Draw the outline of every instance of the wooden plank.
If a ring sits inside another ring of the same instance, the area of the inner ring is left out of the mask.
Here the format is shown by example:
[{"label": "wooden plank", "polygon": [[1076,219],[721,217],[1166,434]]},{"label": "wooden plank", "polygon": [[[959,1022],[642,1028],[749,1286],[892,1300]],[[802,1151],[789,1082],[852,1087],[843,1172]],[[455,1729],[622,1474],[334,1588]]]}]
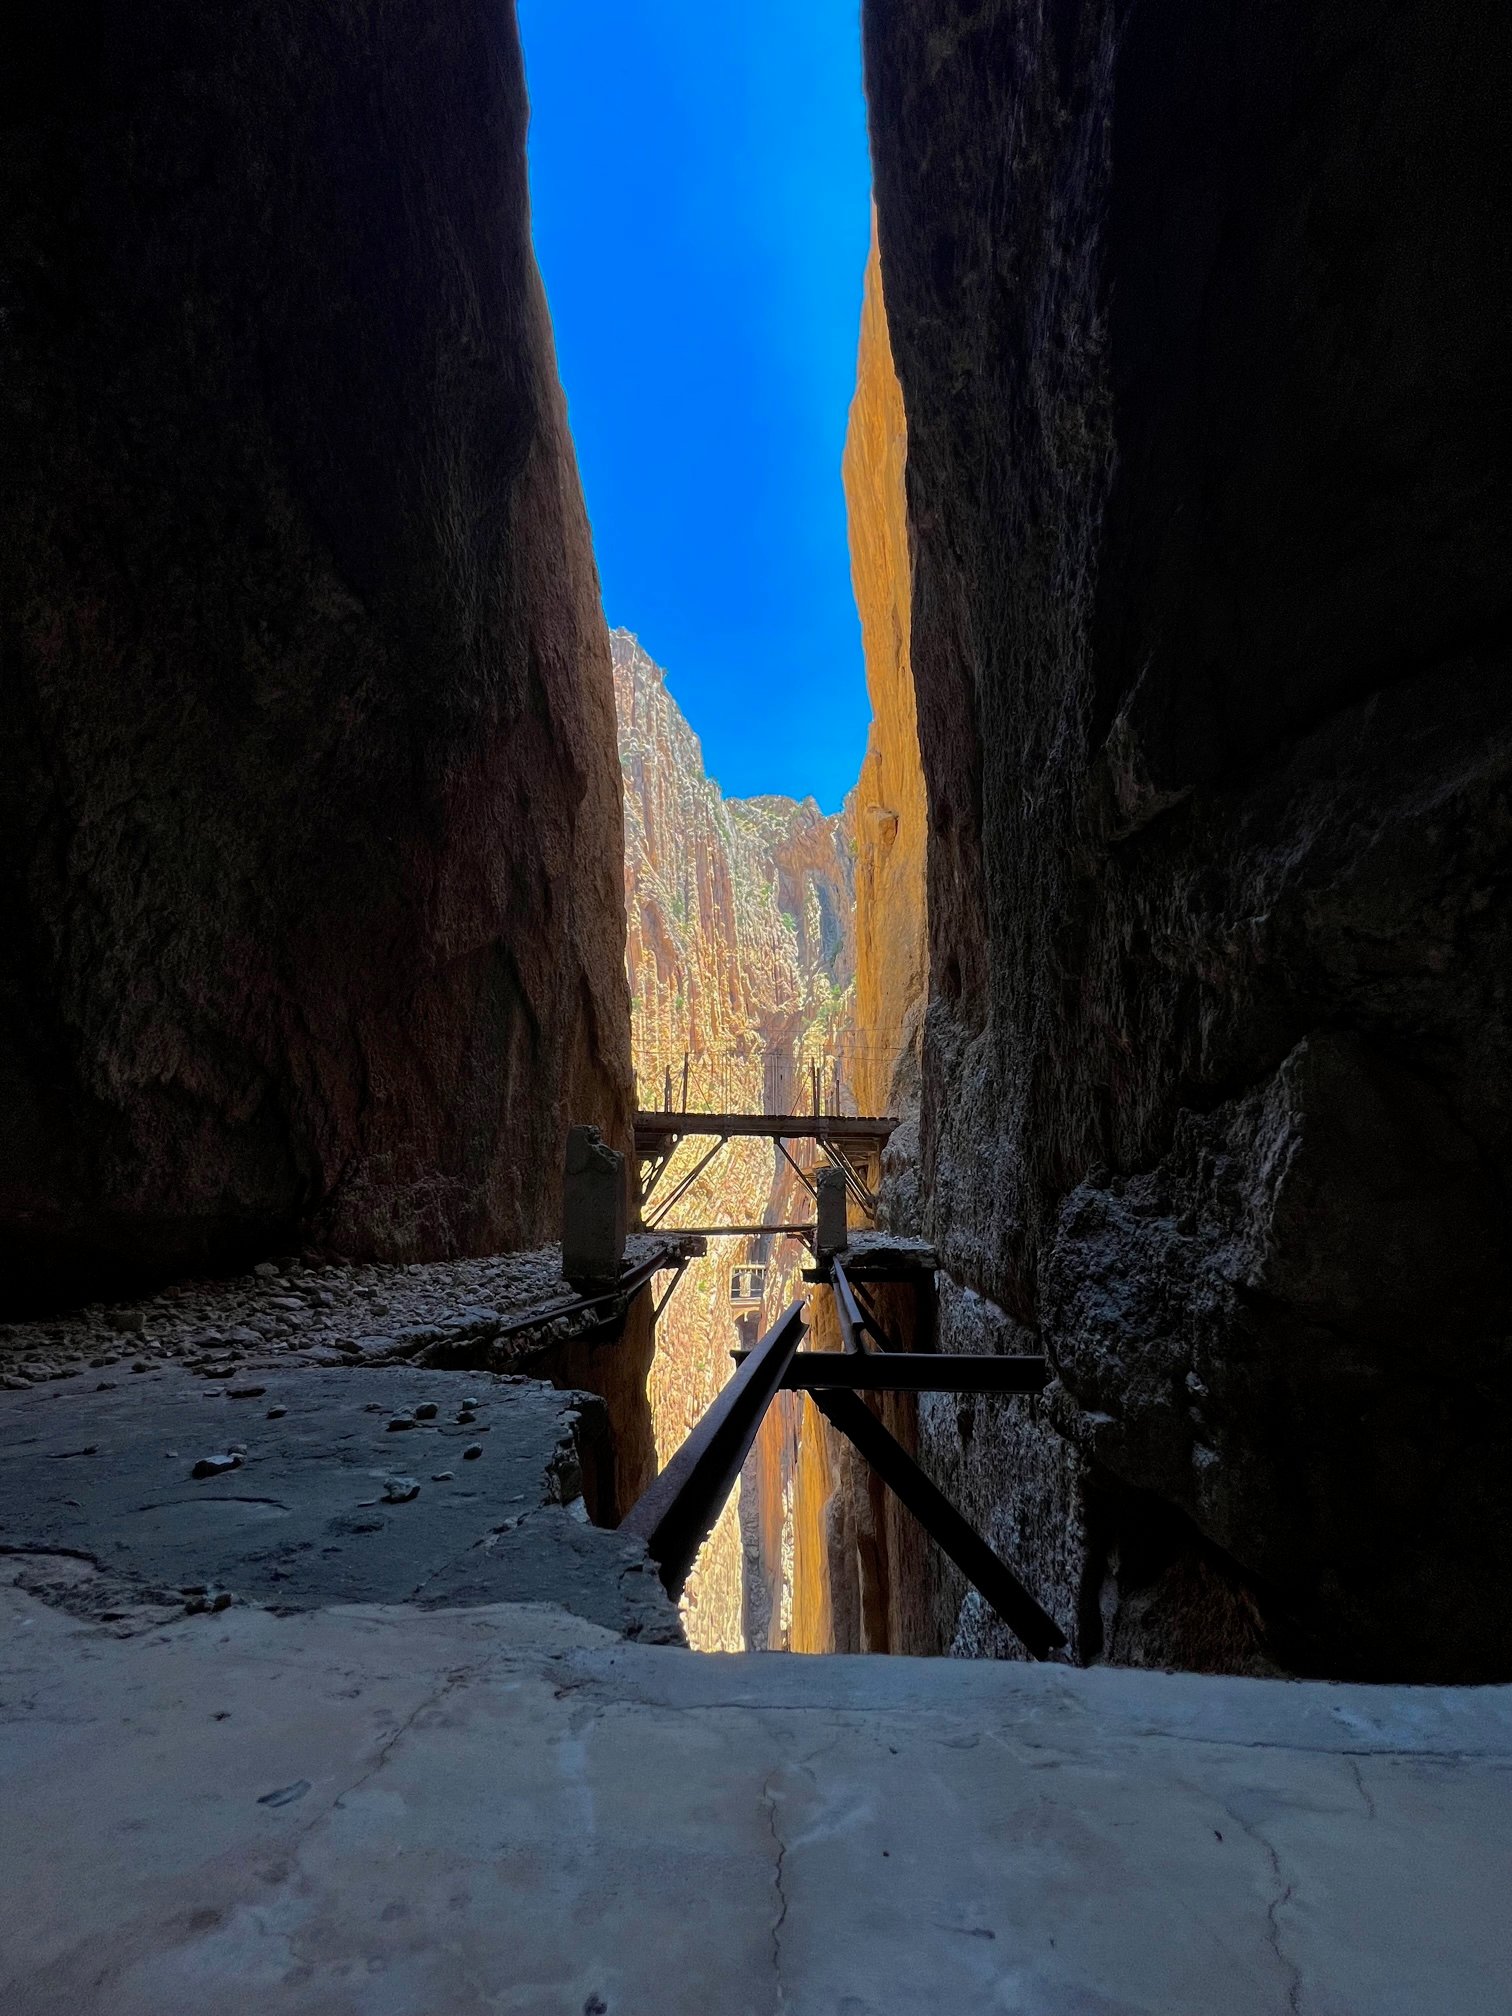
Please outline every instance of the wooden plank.
[{"label": "wooden plank", "polygon": [[[1035,1659],[1044,1659],[1066,1645],[1065,1635],[992,1548],[959,1513],[855,1393],[833,1390],[812,1390],[811,1401],[841,1434],[846,1436],[932,1536]],[[886,1366],[897,1360],[880,1354],[864,1362]]]},{"label": "wooden plank", "polygon": [[[802,1391],[839,1390],[857,1391],[1034,1393],[1042,1390],[1050,1377],[1046,1359],[1036,1356],[884,1352],[797,1352],[782,1379],[785,1389]],[[732,1354],[738,1365],[749,1355],[738,1351]]]},{"label": "wooden plank", "polygon": [[674,1598],[680,1593],[695,1555],[716,1522],[805,1331],[802,1301],[794,1303],[750,1352],[666,1466],[622,1521],[619,1530],[644,1537],[665,1587]]}]

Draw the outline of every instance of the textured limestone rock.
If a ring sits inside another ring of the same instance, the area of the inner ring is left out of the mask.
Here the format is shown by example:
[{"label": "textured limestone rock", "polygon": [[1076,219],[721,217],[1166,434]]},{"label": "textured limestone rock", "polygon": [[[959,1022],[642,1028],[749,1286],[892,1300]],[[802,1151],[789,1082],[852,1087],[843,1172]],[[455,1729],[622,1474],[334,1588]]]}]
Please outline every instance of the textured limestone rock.
[{"label": "textured limestone rock", "polygon": [[[1512,1392],[1505,1188],[1512,1158],[1512,1036],[1507,1015],[1509,828],[1507,238],[1489,190],[1505,182],[1510,19],[1466,0],[1220,10],[1188,0],[1144,7],[868,0],[864,23],[882,274],[907,418],[913,661],[930,806],[930,976],[921,1166],[931,1230],[953,1275],[1043,1336],[1061,1380],[969,1442],[938,1408],[920,1424],[927,1455],[985,1502],[1083,1654],[1432,1679],[1512,1672],[1505,1558]],[[1068,1552],[1039,1515],[1060,1502],[1085,1543]]]},{"label": "textured limestone rock", "polygon": [[895,1168],[914,1157],[919,1086],[919,1048],[927,980],[926,862],[926,796],[919,746],[909,641],[911,580],[905,486],[907,431],[901,391],[894,371],[874,235],[866,275],[856,380],[843,461],[853,588],[861,621],[872,719],[866,754],[852,803],[856,862],[856,1022],[865,1037],[858,1050],[857,1094],[860,1110],[903,1119],[893,1159]]},{"label": "textured limestone rock", "polygon": [[[704,771],[701,747],[667,689],[663,674],[627,632],[612,636],[625,797],[627,958],[633,1009],[634,1060],[643,1105],[682,1104],[684,1058],[690,1109],[761,1112],[767,1104],[808,1108],[811,1064],[819,1066],[825,1095],[850,1068],[854,961],[852,860],[848,821],[781,797],[728,801]],[[711,1238],[706,1258],[694,1262],[662,1315],[649,1385],[658,1459],[665,1464],[733,1371],[729,1352],[757,1337],[797,1295],[808,1252],[797,1238]],[[741,1649],[746,1641],[771,1643],[790,1605],[791,1493],[784,1547],[784,1493],[792,1458],[775,1414],[690,1579],[683,1613],[690,1641],[702,1649]],[[813,1198],[769,1141],[731,1140],[670,1215],[672,1225],[805,1223],[813,1218]],[[711,1144],[694,1140],[680,1148],[660,1184],[663,1197]],[[732,1302],[735,1271],[753,1265],[765,1269],[757,1299]],[[812,1163],[812,1147],[794,1143],[795,1160]]]},{"label": "textured limestone rock", "polygon": [[623,1146],[629,1102],[618,789],[607,638],[526,213],[525,94],[512,9],[466,0],[441,15],[411,0],[374,10],[290,0],[229,13],[160,0],[118,11],[67,1],[8,41],[0,219],[0,741],[0,1269],[13,1299],[69,1299],[275,1250],[304,1229],[349,1252],[403,1260],[535,1242],[555,1234],[561,1147],[568,1121],[590,1121]]}]

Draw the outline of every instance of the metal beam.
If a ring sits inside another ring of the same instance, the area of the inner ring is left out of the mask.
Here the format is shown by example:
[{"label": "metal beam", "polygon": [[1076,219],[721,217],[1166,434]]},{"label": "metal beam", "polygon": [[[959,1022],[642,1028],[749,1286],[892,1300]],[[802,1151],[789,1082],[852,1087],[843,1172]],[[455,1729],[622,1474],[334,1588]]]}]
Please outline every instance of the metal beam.
[{"label": "metal beam", "polygon": [[672,1280],[668,1284],[658,1300],[654,1301],[652,1319],[653,1325],[657,1324],[682,1278],[689,1263],[685,1260],[675,1267]]},{"label": "metal beam", "polygon": [[845,1282],[845,1291],[851,1300],[851,1315],[858,1329],[870,1332],[882,1351],[897,1351],[899,1347],[881,1326],[869,1303],[851,1282],[851,1272],[837,1253],[831,1262],[831,1270]]},{"label": "metal beam", "polygon": [[[864,1391],[1033,1393],[1041,1391],[1049,1379],[1047,1362],[1038,1356],[880,1352],[863,1350],[797,1352],[783,1380],[786,1389],[807,1391],[836,1390]],[[731,1355],[740,1364],[747,1354],[737,1351]]]},{"label": "metal beam", "polygon": [[677,1183],[670,1194],[662,1203],[655,1218],[647,1226],[648,1231],[660,1229],[667,1214],[680,1200],[726,1144],[727,1137],[721,1137]]},{"label": "metal beam", "polygon": [[786,1143],[781,1137],[777,1137],[776,1144],[779,1150],[810,1194],[817,1199],[817,1189],[808,1172],[802,1169],[787,1148]]},{"label": "metal beam", "polygon": [[839,1167],[845,1177],[848,1191],[861,1207],[875,1219],[877,1204],[877,1198],[864,1181],[861,1174],[844,1148],[837,1141],[824,1137],[821,1144],[835,1166]]},{"label": "metal beam", "polygon": [[794,1303],[751,1351],[672,1458],[620,1524],[620,1531],[643,1537],[665,1588],[675,1598],[680,1592],[699,1547],[714,1526],[805,1331],[802,1301]]},{"label": "metal beam", "polygon": [[643,1157],[639,1173],[639,1206],[642,1216],[657,1185],[670,1163],[677,1144],[675,1137],[671,1137],[666,1145],[652,1149]]},{"label": "metal beam", "polygon": [[830,1264],[832,1289],[836,1316],[846,1355],[861,1355],[866,1349],[862,1333],[862,1315],[845,1273],[839,1254],[832,1256]]},{"label": "metal beam", "polygon": [[642,1110],[635,1114],[635,1138],[637,1149],[645,1153],[668,1135],[699,1134],[853,1142],[874,1150],[885,1144],[900,1122],[892,1117],[823,1116],[795,1114],[712,1113]]},{"label": "metal beam", "polygon": [[771,1224],[767,1223],[749,1223],[691,1226],[660,1227],[664,1231],[708,1237],[720,1237],[744,1235],[766,1235],[810,1238],[816,1229],[811,1221],[803,1222]]},{"label": "metal beam", "polygon": [[[937,1542],[1035,1659],[1043,1660],[1066,1644],[1065,1635],[986,1541],[977,1533],[854,1393],[832,1390],[811,1391],[812,1402],[837,1430],[847,1437]],[[896,1361],[880,1356],[865,1363],[885,1366]]]}]

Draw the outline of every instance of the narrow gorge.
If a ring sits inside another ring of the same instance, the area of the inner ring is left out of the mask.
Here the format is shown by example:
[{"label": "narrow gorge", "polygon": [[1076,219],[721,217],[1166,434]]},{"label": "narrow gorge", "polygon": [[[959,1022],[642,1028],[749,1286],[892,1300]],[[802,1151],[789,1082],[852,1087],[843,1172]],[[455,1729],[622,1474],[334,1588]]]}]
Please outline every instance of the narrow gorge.
[{"label": "narrow gorge", "polygon": [[[849,812],[826,818],[815,805],[777,797],[726,799],[704,769],[702,751],[658,669],[628,632],[611,635],[625,800],[627,953],[638,1104],[725,1112],[805,1110],[817,1077],[826,1103],[853,1078],[855,1015],[854,865]],[[659,1321],[649,1389],[659,1462],[665,1464],[731,1374],[730,1350],[754,1340],[801,1291],[808,1249],[797,1235],[710,1236],[706,1258],[694,1261]],[[785,1604],[781,1563],[792,1555],[792,1509],[777,1427],[798,1410],[785,1395],[743,1485],[727,1505],[690,1578],[683,1606],[690,1642],[703,1649],[742,1649]],[[770,1140],[731,1140],[697,1179],[667,1221],[688,1226],[799,1225],[812,1220],[813,1200],[796,1169]],[[695,1167],[709,1145],[696,1137],[680,1146],[662,1181],[668,1190]],[[812,1168],[812,1144],[793,1143],[793,1163]]]}]

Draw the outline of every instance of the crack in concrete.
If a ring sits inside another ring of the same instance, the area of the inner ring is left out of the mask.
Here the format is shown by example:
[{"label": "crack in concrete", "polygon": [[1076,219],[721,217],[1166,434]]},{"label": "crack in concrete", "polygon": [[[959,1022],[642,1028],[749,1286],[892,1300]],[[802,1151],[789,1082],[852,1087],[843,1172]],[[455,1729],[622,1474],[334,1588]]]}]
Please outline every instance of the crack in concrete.
[{"label": "crack in concrete", "polygon": [[787,2007],[782,1971],[782,1931],[788,1914],[789,1904],[784,1883],[787,1846],[777,1826],[776,1800],[772,1789],[776,1771],[768,1774],[762,1789],[762,1798],[766,1809],[769,1829],[776,1853],[773,1877],[779,1907],[770,1929],[772,1963],[775,1977],[777,1998],[776,2007],[779,2011]]},{"label": "crack in concrete", "polygon": [[1357,1757],[1348,1753],[1345,1760],[1349,1766],[1369,1820],[1373,1822],[1377,1819],[1377,1811],[1374,1799],[1364,1782],[1363,1775]]},{"label": "crack in concrete", "polygon": [[1281,1971],[1286,1978],[1288,2016],[1302,2016],[1302,1996],[1303,1978],[1300,1966],[1282,1950],[1279,1913],[1294,1895],[1295,1885],[1286,1881],[1279,1854],[1273,1844],[1227,1802],[1223,1802],[1223,1810],[1240,1830],[1262,1850],[1266,1857],[1276,1888],[1266,1910],[1267,1942]]},{"label": "crack in concrete", "polygon": [[309,1835],[343,1807],[346,1800],[369,1783],[385,1767],[397,1746],[425,1712],[438,1705],[458,1686],[469,1682],[484,1670],[488,1661],[483,1666],[475,1665],[450,1669],[440,1685],[432,1689],[383,1740],[376,1759],[350,1784],[337,1793],[327,1806],[313,1816],[295,1838],[292,1858],[297,1859]]}]

